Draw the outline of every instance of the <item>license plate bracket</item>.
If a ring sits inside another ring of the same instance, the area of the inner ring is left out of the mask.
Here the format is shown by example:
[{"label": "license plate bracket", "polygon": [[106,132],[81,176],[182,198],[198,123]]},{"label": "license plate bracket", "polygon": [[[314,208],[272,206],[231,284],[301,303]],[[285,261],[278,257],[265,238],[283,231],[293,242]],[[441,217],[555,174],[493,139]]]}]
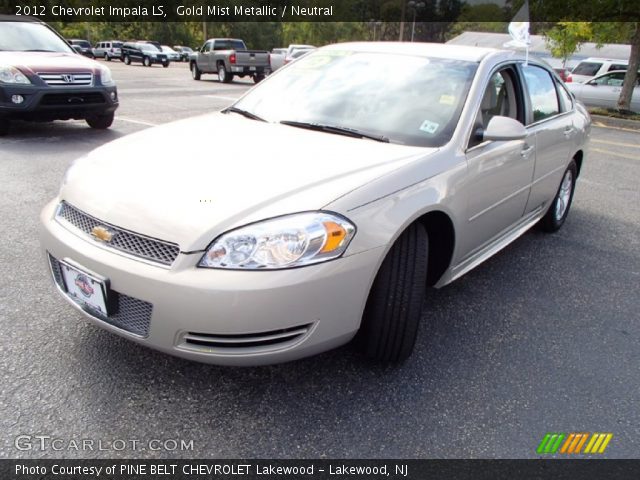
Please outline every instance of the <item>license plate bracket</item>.
[{"label": "license plate bracket", "polygon": [[82,268],[65,261],[59,261],[65,292],[70,298],[89,310],[98,314],[104,317],[108,317],[110,312],[108,306],[108,279],[89,272]]}]

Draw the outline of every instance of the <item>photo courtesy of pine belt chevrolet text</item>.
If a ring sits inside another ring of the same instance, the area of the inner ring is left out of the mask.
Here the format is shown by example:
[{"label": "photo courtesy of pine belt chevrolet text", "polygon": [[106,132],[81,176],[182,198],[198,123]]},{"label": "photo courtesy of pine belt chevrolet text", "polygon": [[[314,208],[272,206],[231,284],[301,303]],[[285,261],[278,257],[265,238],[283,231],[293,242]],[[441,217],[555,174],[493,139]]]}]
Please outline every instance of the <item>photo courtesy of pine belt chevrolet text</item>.
[{"label": "photo courtesy of pine belt chevrolet text", "polygon": [[[353,341],[367,356],[382,362],[401,362],[411,355],[420,324],[430,320],[426,290],[443,287],[470,271],[533,227],[552,233],[561,228],[569,213],[577,179],[586,160],[591,122],[589,115],[548,65],[513,51],[424,43],[341,43],[312,50],[272,73],[225,110],[158,126],[114,140],[74,161],[65,175],[59,192],[41,212],[41,240],[46,266],[59,293],[92,322],[109,331],[163,352],[206,363],[243,366],[285,362],[325,351]],[[0,87],[21,95],[38,92],[43,76],[25,66],[28,55],[10,57],[11,65],[2,67],[0,79],[14,78],[14,84]],[[273,147],[256,150],[241,148],[241,143]],[[96,80],[107,74],[88,67]],[[189,137],[189,142],[171,142],[166,139]]]}]

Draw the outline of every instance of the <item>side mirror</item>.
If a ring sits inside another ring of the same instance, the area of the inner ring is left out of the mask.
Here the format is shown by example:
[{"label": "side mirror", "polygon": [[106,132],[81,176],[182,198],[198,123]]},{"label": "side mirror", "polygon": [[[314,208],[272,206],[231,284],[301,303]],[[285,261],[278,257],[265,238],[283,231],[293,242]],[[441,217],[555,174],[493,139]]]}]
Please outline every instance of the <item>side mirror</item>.
[{"label": "side mirror", "polygon": [[599,86],[597,85],[599,84],[594,81],[588,81],[586,84],[590,86],[595,86],[593,87]]},{"label": "side mirror", "polygon": [[507,141],[518,140],[526,138],[527,134],[525,127],[518,121],[508,117],[500,116],[493,116],[489,122],[486,128],[482,133],[482,141]]}]

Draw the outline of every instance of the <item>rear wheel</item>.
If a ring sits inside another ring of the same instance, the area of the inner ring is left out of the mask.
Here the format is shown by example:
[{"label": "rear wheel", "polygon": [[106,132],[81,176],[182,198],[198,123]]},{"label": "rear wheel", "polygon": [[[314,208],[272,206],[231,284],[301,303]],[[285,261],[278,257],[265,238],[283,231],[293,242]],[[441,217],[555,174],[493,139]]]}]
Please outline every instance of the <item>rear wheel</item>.
[{"label": "rear wheel", "polygon": [[169,63],[167,62],[166,62],[162,64],[163,68],[167,68],[169,67]]},{"label": "rear wheel", "polygon": [[124,58],[124,62],[126,65],[130,65],[131,64],[131,60],[129,56],[127,55],[125,55]]},{"label": "rear wheel", "polygon": [[109,128],[112,124],[114,120],[114,113],[109,113],[111,114],[102,115],[91,117],[86,119],[87,124],[94,129],[101,129],[101,130]]},{"label": "rear wheel", "polygon": [[568,215],[574,193],[577,176],[577,167],[575,161],[572,159],[564,174],[560,186],[554,199],[549,209],[545,215],[540,221],[538,225],[541,230],[548,232],[554,232],[560,229],[564,223]]},{"label": "rear wheel", "polygon": [[230,83],[233,79],[233,74],[227,72],[225,67],[223,63],[218,66],[218,71],[219,81],[222,83]]},{"label": "rear wheel", "polygon": [[266,77],[262,74],[258,74],[253,76],[254,83],[256,83],[256,84],[262,81]]},{"label": "rear wheel", "polygon": [[143,62],[144,66],[149,67],[151,66],[151,61],[149,57],[144,57]]},{"label": "rear wheel", "polygon": [[191,65],[191,70],[192,78],[195,80],[200,80],[202,72],[199,70],[197,64],[194,62],[192,62]]},{"label": "rear wheel", "polygon": [[106,61],[111,61],[111,57],[107,54],[105,54],[105,57]]},{"label": "rear wheel", "polygon": [[363,321],[359,337],[360,342],[367,356],[382,361],[391,363],[400,362],[408,358],[413,350],[421,317],[426,287],[428,262],[428,236],[424,227],[418,223],[414,223],[405,230],[392,247],[382,264],[371,289],[363,317]]},{"label": "rear wheel", "polygon": [[6,119],[0,119],[0,136],[3,136],[7,134],[9,130],[10,126],[10,121]]}]

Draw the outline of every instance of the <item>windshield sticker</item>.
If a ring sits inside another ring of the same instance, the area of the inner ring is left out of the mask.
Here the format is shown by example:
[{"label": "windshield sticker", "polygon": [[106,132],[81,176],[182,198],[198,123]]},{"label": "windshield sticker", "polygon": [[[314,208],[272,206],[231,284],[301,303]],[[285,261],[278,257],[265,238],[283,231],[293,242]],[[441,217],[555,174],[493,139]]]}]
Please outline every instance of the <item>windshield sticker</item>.
[{"label": "windshield sticker", "polygon": [[434,134],[437,130],[439,128],[439,124],[428,120],[425,120],[422,124],[419,129],[422,131],[430,134]]},{"label": "windshield sticker", "polygon": [[454,105],[455,101],[455,96],[451,95],[444,94],[440,96],[439,103],[445,105]]}]

